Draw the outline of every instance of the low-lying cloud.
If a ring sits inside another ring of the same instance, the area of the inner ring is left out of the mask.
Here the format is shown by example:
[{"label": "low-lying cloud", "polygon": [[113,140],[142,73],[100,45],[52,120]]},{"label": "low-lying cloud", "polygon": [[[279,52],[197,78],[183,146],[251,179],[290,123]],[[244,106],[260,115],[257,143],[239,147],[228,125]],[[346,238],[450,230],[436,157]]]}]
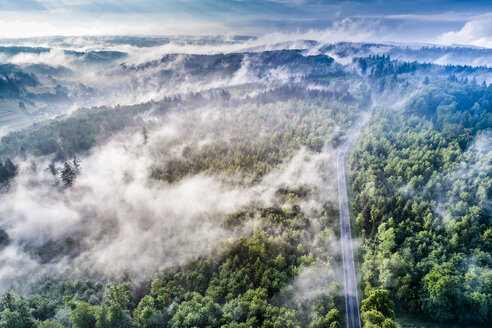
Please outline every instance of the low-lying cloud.
[{"label": "low-lying cloud", "polygon": [[[305,213],[320,210],[328,195],[336,195],[326,181],[333,172],[331,151],[315,154],[302,147],[296,154],[255,184],[234,184],[222,176],[202,173],[186,177],[173,184],[149,178],[154,165],[179,155],[183,145],[172,145],[169,140],[182,137],[182,125],[187,119],[177,115],[160,127],[151,129],[149,143],[143,145],[140,131],[125,132],[93,150],[90,154],[81,158],[81,172],[72,188],[64,189],[46,169],[50,159],[26,160],[21,166],[20,173],[6,193],[0,196],[0,225],[9,235],[10,243],[0,251],[0,287],[4,289],[9,287],[20,288],[17,284],[24,279],[41,278],[45,275],[65,275],[69,277],[81,275],[103,275],[109,278],[117,278],[125,275],[138,282],[149,278],[160,269],[180,264],[190,257],[204,255],[221,243],[251,233],[252,225],[247,222],[234,232],[224,229],[221,224],[225,215],[234,213],[250,206],[262,208],[275,205],[277,188],[314,185],[320,192],[300,204]],[[66,252],[74,244],[76,251]],[[37,164],[34,171],[32,161]],[[217,137],[211,136],[213,143]]]}]

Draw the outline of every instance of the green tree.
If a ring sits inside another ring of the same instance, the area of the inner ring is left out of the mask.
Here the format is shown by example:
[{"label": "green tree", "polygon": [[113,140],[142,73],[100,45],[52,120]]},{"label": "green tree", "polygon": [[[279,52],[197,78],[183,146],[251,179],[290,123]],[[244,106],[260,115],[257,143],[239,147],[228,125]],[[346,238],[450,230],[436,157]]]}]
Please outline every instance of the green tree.
[{"label": "green tree", "polygon": [[362,305],[361,310],[363,312],[368,312],[372,310],[375,310],[381,313],[385,317],[394,318],[394,303],[390,298],[388,290],[380,289],[375,289],[370,292],[369,296],[362,301]]},{"label": "green tree", "polygon": [[109,306],[105,304],[99,306],[95,314],[96,324],[95,328],[127,328],[132,327],[131,318],[130,314],[128,310],[124,309],[117,303],[114,303]]},{"label": "green tree", "polygon": [[60,177],[62,181],[66,187],[71,187],[73,184],[76,177],[76,171],[72,167],[70,163],[66,162],[65,161],[62,169],[60,173]]},{"label": "green tree", "polygon": [[155,301],[153,297],[149,295],[145,295],[141,300],[136,308],[133,313],[133,318],[135,325],[139,328],[156,328],[161,327],[165,325],[167,320],[166,319],[165,312],[156,308]]},{"label": "green tree", "polygon": [[37,327],[38,323],[36,319],[34,318],[30,309],[27,303],[24,299],[17,297],[12,291],[7,291],[1,299],[0,304],[3,310],[0,314],[0,328],[32,328]]},{"label": "green tree", "polygon": [[85,302],[78,302],[76,306],[70,313],[69,317],[72,324],[73,328],[94,328],[96,325],[96,307],[92,306]]},{"label": "green tree", "polygon": [[203,297],[197,293],[188,293],[185,297],[186,300],[180,304],[176,312],[171,319],[171,327],[181,328],[204,327],[220,327],[222,323],[222,310],[219,304],[213,302],[213,300],[209,297]]},{"label": "green tree", "polygon": [[444,266],[435,265],[423,279],[423,287],[422,304],[425,310],[434,318],[441,321],[448,321],[456,318],[463,309],[463,287],[461,279],[452,272],[449,264]]},{"label": "green tree", "polygon": [[0,162],[0,183],[4,183],[8,182],[17,175],[18,169],[16,165],[9,159],[6,159],[4,163]]},{"label": "green tree", "polygon": [[340,328],[341,326],[341,317],[340,313],[338,309],[331,309],[326,315],[322,316],[316,316],[313,320],[309,326],[309,328]]},{"label": "green tree", "polygon": [[44,321],[38,325],[38,328],[64,328],[64,326],[60,323],[53,319],[49,319]]}]

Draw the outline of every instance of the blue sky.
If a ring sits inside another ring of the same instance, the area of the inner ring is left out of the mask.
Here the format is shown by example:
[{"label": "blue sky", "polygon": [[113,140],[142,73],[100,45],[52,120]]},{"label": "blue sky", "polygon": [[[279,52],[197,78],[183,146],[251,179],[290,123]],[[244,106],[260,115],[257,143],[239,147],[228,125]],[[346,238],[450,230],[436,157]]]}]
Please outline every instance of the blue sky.
[{"label": "blue sky", "polygon": [[0,0],[0,37],[15,37],[53,35],[156,34],[236,34],[257,35],[281,33],[291,35],[303,35],[359,41],[401,41],[474,44],[480,46],[492,47],[492,1],[465,1],[449,0],[445,1],[415,0],[326,1],[320,0],[105,0]]}]

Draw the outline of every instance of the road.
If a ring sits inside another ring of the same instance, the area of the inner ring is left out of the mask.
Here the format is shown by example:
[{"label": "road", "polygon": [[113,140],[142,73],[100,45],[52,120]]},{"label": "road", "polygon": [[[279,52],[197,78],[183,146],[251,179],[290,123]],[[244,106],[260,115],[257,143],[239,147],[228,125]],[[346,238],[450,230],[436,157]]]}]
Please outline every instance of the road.
[{"label": "road", "polygon": [[354,257],[351,232],[349,211],[348,206],[346,182],[345,169],[345,157],[348,150],[357,138],[362,127],[370,116],[376,105],[375,97],[371,97],[372,102],[367,115],[356,124],[350,132],[347,139],[339,150],[337,157],[338,188],[339,198],[340,223],[341,239],[341,248],[343,263],[344,286],[345,296],[347,328],[360,328],[361,326],[357,286],[357,280],[355,270]]}]

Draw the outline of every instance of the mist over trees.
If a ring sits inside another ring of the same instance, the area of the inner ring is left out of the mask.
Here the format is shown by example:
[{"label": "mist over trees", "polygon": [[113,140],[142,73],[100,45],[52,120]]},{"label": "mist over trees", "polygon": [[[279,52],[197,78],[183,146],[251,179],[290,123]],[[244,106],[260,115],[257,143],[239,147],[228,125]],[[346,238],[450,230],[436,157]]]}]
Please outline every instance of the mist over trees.
[{"label": "mist over trees", "polygon": [[[351,153],[349,168],[350,195],[357,237],[361,282],[361,318],[365,327],[397,327],[400,314],[420,316],[439,322],[486,325],[492,320],[491,231],[491,160],[492,92],[488,66],[440,65],[422,60],[404,61],[403,56],[418,57],[418,51],[395,46],[383,54],[375,44],[350,44],[322,45],[306,40],[307,49],[297,49],[295,44],[279,45],[280,50],[262,49],[211,54],[170,53],[155,58],[120,52],[62,52],[72,71],[49,66],[3,67],[11,77],[0,84],[1,95],[26,102],[23,109],[36,118],[35,107],[50,97],[28,93],[47,82],[46,72],[66,86],[56,86],[50,99],[95,99],[96,89],[65,82],[80,72],[73,62],[87,69],[102,70],[101,79],[114,80],[114,93],[123,99],[120,105],[86,103],[76,110],[3,135],[0,142],[0,327],[342,327],[346,325],[335,166],[336,151],[371,103],[371,95],[377,100],[377,107]],[[450,50],[423,47],[420,58],[436,56]],[[487,56],[487,51],[459,50],[455,56]],[[138,93],[155,95],[155,100],[136,101]],[[37,56],[50,50],[29,48]],[[107,97],[107,84],[99,96]],[[216,41],[201,40],[205,47]]]},{"label": "mist over trees", "polygon": [[16,176],[18,169],[16,165],[9,159],[7,159],[3,162],[4,163],[0,162],[0,184],[5,184]]},{"label": "mist over trees", "polygon": [[489,236],[491,223],[490,198],[492,190],[491,169],[491,139],[492,113],[491,108],[492,88],[474,84],[442,81],[420,92],[400,112],[381,108],[377,110],[370,125],[365,130],[352,157],[352,185],[357,222],[363,235],[363,255],[362,274],[365,293],[370,295],[375,287],[388,289],[397,310],[403,312],[421,312],[438,321],[458,321],[477,324],[490,322],[492,313],[490,304],[490,268],[491,264]]},{"label": "mist over trees", "polygon": [[[152,156],[178,150],[178,154],[152,162],[147,180],[175,185],[202,174],[221,177],[225,183],[242,188],[260,189],[259,198],[215,220],[227,235],[240,237],[231,241],[222,240],[209,252],[169,267],[165,264],[159,274],[131,273],[145,276],[145,283],[126,284],[127,292],[117,292],[111,287],[85,280],[65,281],[61,275],[45,285],[46,277],[34,283],[33,292],[25,299],[16,296],[18,302],[27,302],[31,310],[30,320],[45,326],[70,323],[74,327],[162,327],[231,326],[258,327],[268,324],[285,327],[310,326],[314,327],[341,326],[343,309],[336,269],[337,265],[326,243],[335,239],[337,217],[331,197],[325,199],[322,181],[329,156],[323,149],[337,145],[337,130],[341,126],[349,126],[366,101],[367,90],[364,85],[350,93],[346,89],[325,91],[287,85],[258,93],[255,97],[230,96],[227,90],[216,90],[209,93],[187,95],[179,99],[116,109],[134,116],[129,131],[115,130],[125,138],[128,133],[136,136],[135,149],[129,141],[125,146],[130,152],[138,151],[142,160],[152,148]],[[97,150],[74,147],[82,136],[67,133],[84,113],[76,112],[70,117],[12,134],[3,140],[4,152],[14,145],[25,147],[28,156],[43,155],[26,140],[44,135],[36,141],[42,145],[55,135],[59,136],[56,145],[49,153],[53,159],[42,172],[51,178],[34,184],[50,182],[53,193],[72,194],[89,187],[82,179],[91,169],[91,157],[82,155]],[[50,262],[67,255],[75,257],[84,255],[84,229],[63,241],[51,242],[33,249],[39,260]],[[289,285],[308,268],[322,268],[329,273],[323,284],[310,287],[322,290],[297,301],[296,294],[302,292]],[[87,127],[103,122],[98,118],[116,119],[115,110],[102,108],[95,112],[95,120],[84,119]],[[174,118],[176,124],[175,136],[163,137],[158,125]],[[150,111],[158,121],[148,121],[142,130],[140,116]],[[94,138],[103,141],[111,137],[108,130],[99,130]],[[125,172],[128,182],[136,178]],[[91,213],[91,219],[106,220]]]}]

